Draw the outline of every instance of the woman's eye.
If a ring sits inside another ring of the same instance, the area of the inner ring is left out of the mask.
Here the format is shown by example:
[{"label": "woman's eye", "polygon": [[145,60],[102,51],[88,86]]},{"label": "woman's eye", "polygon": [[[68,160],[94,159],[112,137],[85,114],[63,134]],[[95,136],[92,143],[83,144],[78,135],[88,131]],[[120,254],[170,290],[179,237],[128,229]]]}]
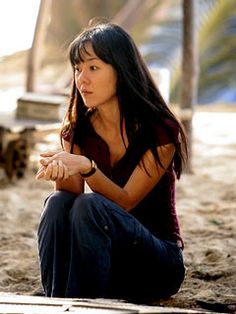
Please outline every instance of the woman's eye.
[{"label": "woman's eye", "polygon": [[81,69],[76,67],[75,70],[75,72],[81,72]]},{"label": "woman's eye", "polygon": [[99,68],[96,66],[92,66],[89,68],[93,71],[97,70]]}]

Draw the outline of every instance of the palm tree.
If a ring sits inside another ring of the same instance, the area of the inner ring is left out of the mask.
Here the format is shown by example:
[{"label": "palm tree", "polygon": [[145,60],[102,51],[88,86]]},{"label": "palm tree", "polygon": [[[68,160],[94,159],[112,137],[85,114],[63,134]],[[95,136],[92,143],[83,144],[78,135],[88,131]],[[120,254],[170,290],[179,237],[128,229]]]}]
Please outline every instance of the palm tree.
[{"label": "palm tree", "polygon": [[[226,90],[231,92],[231,96],[235,88],[235,64],[236,52],[235,20],[236,11],[235,0],[194,0],[198,5],[199,9],[197,25],[199,58],[200,67],[198,100],[201,102],[215,101],[219,94]],[[135,39],[139,46],[144,57],[149,64],[155,63],[158,66],[168,68],[171,73],[171,86],[170,101],[178,104],[180,100],[181,66],[182,13],[181,12],[182,0],[145,0],[145,5],[139,18],[128,29]],[[62,63],[66,66],[66,52],[69,43],[85,24],[90,17],[102,15],[103,8],[95,5],[99,0],[75,0],[71,1],[61,0],[52,0],[52,13],[51,20],[46,37],[46,49],[44,46],[44,65],[49,63],[53,64],[56,60],[60,60],[60,66],[63,71]],[[115,1],[103,0],[107,3],[105,7],[108,13],[108,17],[113,18],[119,10],[133,0],[117,0]],[[100,10],[95,12],[95,8]]]},{"label": "palm tree", "polygon": [[[209,1],[205,0],[199,8],[201,11],[201,19],[199,18],[197,29],[198,35],[199,67],[199,78],[198,99],[198,103],[210,103],[220,101],[228,101],[235,102],[236,96],[235,88],[236,84],[235,70],[236,52],[236,11],[235,0],[225,0]],[[172,72],[171,91],[171,102],[178,102],[181,79],[180,62],[179,64],[178,59]],[[206,4],[210,3],[206,9]]]},{"label": "palm tree", "polygon": [[[199,43],[200,61],[201,67],[199,85],[199,101],[203,103],[208,103],[217,99],[219,101],[226,100],[235,102],[236,96],[236,77],[235,73],[236,59],[236,4],[234,0],[218,0],[200,31],[199,36]],[[226,97],[226,92],[229,95]]]}]

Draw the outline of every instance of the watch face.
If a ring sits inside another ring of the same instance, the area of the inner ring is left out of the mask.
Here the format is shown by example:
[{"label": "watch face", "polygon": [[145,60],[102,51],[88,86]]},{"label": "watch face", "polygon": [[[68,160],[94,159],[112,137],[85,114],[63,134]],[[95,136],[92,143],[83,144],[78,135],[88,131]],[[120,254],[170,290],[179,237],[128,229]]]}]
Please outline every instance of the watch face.
[{"label": "watch face", "polygon": [[93,159],[91,162],[92,168],[94,168],[96,170],[97,169],[97,165]]}]

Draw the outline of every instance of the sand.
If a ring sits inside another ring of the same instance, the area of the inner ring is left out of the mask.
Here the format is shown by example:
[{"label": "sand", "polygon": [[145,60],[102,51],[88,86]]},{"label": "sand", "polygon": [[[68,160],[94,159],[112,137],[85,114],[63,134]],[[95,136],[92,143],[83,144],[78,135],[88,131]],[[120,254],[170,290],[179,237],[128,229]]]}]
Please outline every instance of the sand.
[{"label": "sand", "polygon": [[[236,300],[236,181],[236,112],[197,112],[194,117],[193,174],[184,174],[177,184],[177,208],[185,244],[184,254],[186,267],[186,278],[178,294],[167,300],[158,301],[157,304],[191,308],[218,306],[217,310],[226,308],[232,311]],[[20,180],[14,180],[11,184],[7,181],[1,168],[0,171],[0,293],[22,294],[30,295],[41,290],[40,278],[37,253],[36,232],[43,201],[53,188],[51,182],[35,181],[34,177],[38,164],[38,158],[39,152],[55,146],[56,136],[51,136],[34,147],[32,151],[28,169],[24,178]]]}]

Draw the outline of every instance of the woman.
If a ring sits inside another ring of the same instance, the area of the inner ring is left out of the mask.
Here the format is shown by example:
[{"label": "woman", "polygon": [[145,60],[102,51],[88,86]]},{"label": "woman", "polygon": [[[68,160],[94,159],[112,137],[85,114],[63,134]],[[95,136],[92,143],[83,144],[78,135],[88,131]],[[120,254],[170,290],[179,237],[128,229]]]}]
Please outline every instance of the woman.
[{"label": "woman", "polygon": [[[93,26],[83,31],[70,45],[70,59],[74,73],[70,101],[61,132],[61,137],[63,150],[58,153],[42,153],[41,167],[35,178],[55,181],[55,191],[46,199],[38,231],[38,242],[42,282],[46,296],[63,297],[86,297],[121,298],[134,302],[150,302],[155,299],[169,296],[177,292],[184,278],[184,267],[182,253],[183,245],[175,205],[175,177],[179,178],[186,155],[186,140],[182,127],[165,103],[153,81],[147,68],[130,36],[119,26],[109,23]],[[84,181],[90,188],[93,193],[84,193]]]}]

